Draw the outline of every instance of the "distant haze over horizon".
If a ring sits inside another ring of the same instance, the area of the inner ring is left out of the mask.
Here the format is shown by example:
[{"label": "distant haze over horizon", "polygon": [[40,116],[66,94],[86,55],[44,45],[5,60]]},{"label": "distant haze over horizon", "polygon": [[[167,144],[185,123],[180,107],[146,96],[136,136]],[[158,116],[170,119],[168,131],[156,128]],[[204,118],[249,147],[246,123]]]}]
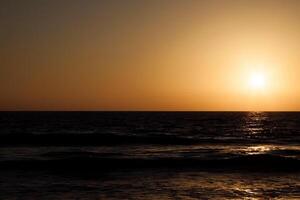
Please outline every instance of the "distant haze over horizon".
[{"label": "distant haze over horizon", "polygon": [[55,111],[59,110],[122,111],[253,111],[296,111],[300,109],[300,1],[294,0],[184,0],[63,0],[59,1],[43,0],[1,0],[0,8],[0,110],[38,110]]}]

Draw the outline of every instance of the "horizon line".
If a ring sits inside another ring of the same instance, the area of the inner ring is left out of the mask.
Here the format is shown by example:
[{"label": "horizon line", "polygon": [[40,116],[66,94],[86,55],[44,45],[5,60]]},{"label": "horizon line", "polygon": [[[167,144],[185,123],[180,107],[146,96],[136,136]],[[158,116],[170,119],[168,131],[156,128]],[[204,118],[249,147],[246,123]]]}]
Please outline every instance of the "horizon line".
[{"label": "horizon line", "polygon": [[300,112],[300,110],[231,110],[233,111],[229,110],[0,110],[0,112],[259,112]]}]

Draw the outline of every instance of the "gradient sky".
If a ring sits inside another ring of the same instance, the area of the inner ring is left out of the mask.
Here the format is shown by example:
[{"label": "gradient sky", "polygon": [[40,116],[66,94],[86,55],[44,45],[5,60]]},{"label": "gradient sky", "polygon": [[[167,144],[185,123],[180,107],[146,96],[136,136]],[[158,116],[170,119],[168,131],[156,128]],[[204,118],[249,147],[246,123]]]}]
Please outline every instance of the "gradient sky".
[{"label": "gradient sky", "polygon": [[[109,0],[105,1],[81,0],[0,0],[0,110],[300,110],[300,1],[280,0],[269,1],[265,0],[194,0]],[[262,73],[265,78],[265,88],[255,89],[248,86],[249,79],[253,73]]]}]

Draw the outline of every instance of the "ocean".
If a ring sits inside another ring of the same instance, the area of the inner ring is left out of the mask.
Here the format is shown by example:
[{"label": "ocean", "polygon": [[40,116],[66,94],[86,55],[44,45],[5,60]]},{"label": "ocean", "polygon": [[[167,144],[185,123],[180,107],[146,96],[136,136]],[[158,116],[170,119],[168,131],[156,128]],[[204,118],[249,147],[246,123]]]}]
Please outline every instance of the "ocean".
[{"label": "ocean", "polygon": [[300,112],[0,112],[0,199],[144,199],[300,199]]}]

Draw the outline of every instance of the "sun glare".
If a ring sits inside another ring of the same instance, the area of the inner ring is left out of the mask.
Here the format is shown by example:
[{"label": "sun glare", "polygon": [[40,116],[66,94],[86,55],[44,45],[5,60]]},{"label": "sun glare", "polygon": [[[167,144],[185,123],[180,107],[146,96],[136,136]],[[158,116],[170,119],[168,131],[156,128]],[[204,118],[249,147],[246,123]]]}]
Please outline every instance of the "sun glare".
[{"label": "sun glare", "polygon": [[249,80],[249,84],[251,88],[256,90],[261,89],[263,89],[265,87],[266,83],[265,75],[262,73],[253,73],[252,75],[251,73]]}]

